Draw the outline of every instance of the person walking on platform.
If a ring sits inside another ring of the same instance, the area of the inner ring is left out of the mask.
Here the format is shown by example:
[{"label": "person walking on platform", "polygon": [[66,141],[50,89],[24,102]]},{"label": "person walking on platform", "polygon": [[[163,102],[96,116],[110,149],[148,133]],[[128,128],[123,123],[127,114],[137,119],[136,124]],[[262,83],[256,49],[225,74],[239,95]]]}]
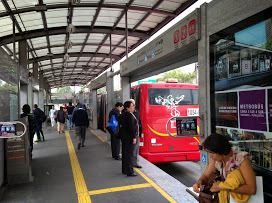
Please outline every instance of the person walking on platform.
[{"label": "person walking on platform", "polygon": [[29,105],[28,104],[24,104],[22,109],[23,113],[20,116],[20,118],[23,118],[27,116],[28,117],[29,131],[29,135],[30,151],[30,155],[32,159],[33,144],[33,140],[35,133],[36,128],[34,118],[34,114],[30,113],[31,110]]},{"label": "person walking on platform", "polygon": [[68,118],[67,114],[63,111],[63,107],[61,106],[59,111],[57,113],[56,117],[58,129],[58,134],[60,134],[60,131],[61,129],[63,134],[64,132],[64,128],[65,118],[68,119]]},{"label": "person walking on platform", "polygon": [[72,114],[75,107],[72,105],[72,102],[69,102],[69,104],[67,108],[68,118],[69,119],[68,122],[69,129],[70,131],[73,125],[72,118]]},{"label": "person walking on platform", "polygon": [[75,129],[78,145],[78,149],[79,151],[81,147],[84,147],[85,138],[86,134],[86,129],[87,129],[89,125],[89,121],[87,112],[84,110],[83,109],[83,104],[78,104],[78,110],[74,110],[72,118],[72,122],[75,123]]},{"label": "person walking on platform", "polygon": [[51,120],[51,126],[54,127],[55,125],[55,113],[56,111],[53,104],[52,109],[50,109],[49,114],[49,116]]},{"label": "person walking on platform", "polygon": [[[40,108],[39,109],[37,104],[36,104],[34,104],[33,109],[34,119],[36,127],[36,131],[38,142],[44,140],[42,141],[46,140],[44,139],[44,135],[42,129],[42,114],[44,114],[44,113]],[[41,136],[42,134],[42,140],[41,139],[40,135]]]},{"label": "person walking on platform", "polygon": [[142,132],[142,124],[139,111],[140,110],[136,109],[135,100],[133,99],[129,99],[129,101],[133,102],[134,106],[135,104],[135,109],[133,113],[134,117],[135,116],[137,120],[137,131],[136,142],[133,146],[133,155],[132,162],[133,166],[138,168],[142,168],[143,167],[139,165],[139,158],[138,160],[139,155],[139,151],[140,145],[139,146],[140,140],[140,139]]},{"label": "person walking on platform", "polygon": [[126,101],[124,104],[124,112],[120,115],[119,119],[120,127],[119,133],[122,143],[122,173],[127,175],[128,176],[137,176],[133,169],[132,157],[133,155],[133,146],[136,142],[137,126],[137,121],[134,117],[133,114],[135,107],[135,105],[130,101]]},{"label": "person walking on platform", "polygon": [[[114,136],[112,131],[109,131],[109,132],[111,136],[111,142],[112,158],[114,158],[116,160],[120,160],[120,139],[119,139]],[[115,109],[114,107],[109,113],[109,123],[113,115],[115,115],[117,122],[121,113],[123,106],[124,105],[120,102],[117,102],[115,105]]]}]

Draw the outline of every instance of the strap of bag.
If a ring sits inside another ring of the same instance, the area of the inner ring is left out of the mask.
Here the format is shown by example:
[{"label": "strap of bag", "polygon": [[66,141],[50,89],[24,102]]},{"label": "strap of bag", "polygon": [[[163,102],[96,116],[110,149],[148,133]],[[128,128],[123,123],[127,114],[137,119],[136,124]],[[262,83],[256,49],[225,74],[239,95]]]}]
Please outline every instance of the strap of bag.
[{"label": "strap of bag", "polygon": [[139,126],[138,121],[136,117],[133,113],[130,112],[133,116],[135,119],[137,123],[137,136],[139,136]]}]

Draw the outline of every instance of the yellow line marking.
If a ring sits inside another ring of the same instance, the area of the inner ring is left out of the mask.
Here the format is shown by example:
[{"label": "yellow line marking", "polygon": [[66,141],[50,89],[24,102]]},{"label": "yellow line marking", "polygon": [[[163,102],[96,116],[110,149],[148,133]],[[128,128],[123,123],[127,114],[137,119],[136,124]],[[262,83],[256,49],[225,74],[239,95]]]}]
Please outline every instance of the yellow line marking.
[{"label": "yellow line marking", "polygon": [[105,142],[103,139],[92,130],[90,130],[93,134],[97,136],[102,142]]},{"label": "yellow line marking", "polygon": [[161,194],[170,202],[173,203],[178,203],[171,197],[163,190],[155,183],[150,179],[141,171],[137,168],[134,168],[134,170],[136,170],[148,183],[152,186]]},{"label": "yellow line marking", "polygon": [[68,131],[65,131],[66,140],[70,158],[72,169],[74,179],[76,190],[78,197],[78,202],[81,203],[91,203],[91,201],[85,181],[82,173],[78,159],[76,154],[75,151],[70,135]]},{"label": "yellow line marking", "polygon": [[95,195],[99,194],[108,193],[122,191],[136,189],[149,187],[153,187],[150,185],[152,184],[146,183],[142,184],[139,184],[126,186],[118,187],[103,189],[99,190],[89,191],[89,195]]}]

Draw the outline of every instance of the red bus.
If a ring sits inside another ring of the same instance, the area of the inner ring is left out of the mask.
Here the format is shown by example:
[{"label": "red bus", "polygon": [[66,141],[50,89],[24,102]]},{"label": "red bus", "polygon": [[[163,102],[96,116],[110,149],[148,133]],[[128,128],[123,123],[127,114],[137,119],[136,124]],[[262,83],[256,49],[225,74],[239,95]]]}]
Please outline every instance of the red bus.
[{"label": "red bus", "polygon": [[[198,148],[199,144],[199,137],[176,138],[168,135],[166,131],[166,124],[169,119],[174,116],[198,116],[199,111],[198,98],[198,85],[177,83],[152,83],[148,84],[142,84],[132,87],[131,92],[131,97],[135,100],[137,109],[139,110],[143,127],[143,134],[141,140],[140,155],[144,158],[153,163],[184,161],[200,161],[200,152]],[[168,128],[171,134],[176,135],[175,119],[173,122],[170,122]]]}]

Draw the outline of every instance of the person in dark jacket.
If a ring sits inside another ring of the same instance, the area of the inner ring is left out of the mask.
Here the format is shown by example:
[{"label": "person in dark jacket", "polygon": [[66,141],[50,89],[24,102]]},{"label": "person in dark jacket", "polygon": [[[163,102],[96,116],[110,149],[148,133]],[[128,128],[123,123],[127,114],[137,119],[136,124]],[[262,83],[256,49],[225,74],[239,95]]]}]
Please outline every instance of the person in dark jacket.
[{"label": "person in dark jacket", "polygon": [[142,132],[142,124],[139,111],[140,110],[136,109],[135,99],[131,99],[128,101],[132,101],[135,106],[135,109],[133,113],[137,120],[138,130],[137,129],[136,143],[134,144],[133,151],[133,156],[132,160],[133,166],[138,168],[142,168],[142,166],[140,166],[138,162],[139,162],[138,158],[139,154],[139,150],[140,146],[139,143],[140,143],[140,139]]},{"label": "person in dark jacket", "polygon": [[64,127],[65,119],[68,119],[68,117],[66,113],[64,112],[63,107],[60,107],[60,110],[57,111],[56,119],[57,121],[58,134],[60,134],[60,131],[61,129],[63,134],[64,132]]},{"label": "person in dark jacket", "polygon": [[133,115],[134,110],[135,106],[131,101],[127,101],[124,103],[124,107],[125,111],[121,114],[119,118],[120,126],[119,134],[121,138],[122,144],[122,173],[127,175],[128,176],[137,176],[133,169],[132,159],[133,153],[133,146],[136,142],[137,122]]},{"label": "person in dark jacket", "polygon": [[36,127],[36,131],[38,142],[41,141],[40,135],[42,135],[43,141],[45,140],[44,137],[44,135],[42,129],[42,122],[40,118],[41,118],[41,114],[42,110],[40,108],[39,109],[37,104],[36,104],[34,104],[33,107],[34,120]]},{"label": "person in dark jacket", "polygon": [[[113,133],[110,129],[109,132],[111,136],[111,142],[112,158],[114,158],[116,160],[120,160],[120,140],[113,136]],[[117,122],[121,113],[123,106],[124,105],[120,102],[117,102],[115,105],[115,109],[114,107],[109,113],[109,123],[113,115],[115,115]]]},{"label": "person in dark jacket", "polygon": [[86,133],[86,129],[87,129],[89,125],[89,121],[87,112],[83,109],[83,104],[78,104],[78,110],[75,110],[73,113],[73,115],[72,120],[75,125],[75,130],[78,143],[78,150],[80,150],[80,147],[84,147],[85,137]]},{"label": "person in dark jacket", "polygon": [[75,107],[72,105],[72,102],[69,102],[69,106],[67,108],[68,117],[69,121],[68,122],[69,129],[70,131],[73,125],[72,118],[72,114]]},{"label": "person in dark jacket", "polygon": [[28,104],[24,104],[22,109],[23,113],[20,116],[20,118],[26,117],[27,115],[28,119],[29,129],[29,134],[30,150],[30,155],[32,159],[33,144],[33,140],[35,133],[36,128],[34,120],[34,114],[30,113],[31,110],[29,105]]}]

